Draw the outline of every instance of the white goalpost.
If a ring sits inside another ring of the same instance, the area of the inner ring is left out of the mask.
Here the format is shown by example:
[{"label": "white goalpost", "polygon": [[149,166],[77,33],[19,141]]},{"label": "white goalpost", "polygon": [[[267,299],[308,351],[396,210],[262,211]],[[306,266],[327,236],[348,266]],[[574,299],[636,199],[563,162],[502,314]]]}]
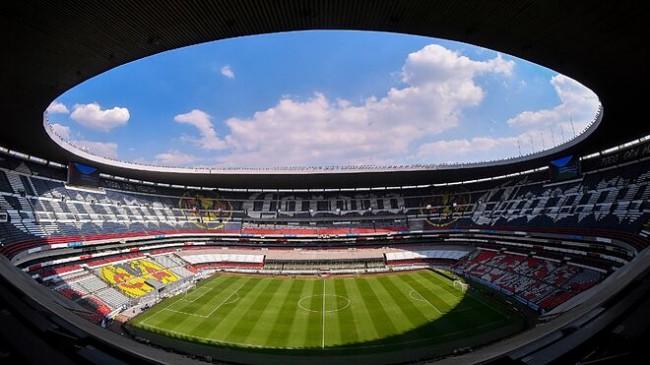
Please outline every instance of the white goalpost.
[{"label": "white goalpost", "polygon": [[196,288],[196,282],[191,282],[188,286],[186,290],[185,291],[185,297],[191,292],[193,292]]},{"label": "white goalpost", "polygon": [[470,285],[459,280],[454,280],[453,283],[453,287],[463,292],[465,292],[468,290],[469,286]]}]

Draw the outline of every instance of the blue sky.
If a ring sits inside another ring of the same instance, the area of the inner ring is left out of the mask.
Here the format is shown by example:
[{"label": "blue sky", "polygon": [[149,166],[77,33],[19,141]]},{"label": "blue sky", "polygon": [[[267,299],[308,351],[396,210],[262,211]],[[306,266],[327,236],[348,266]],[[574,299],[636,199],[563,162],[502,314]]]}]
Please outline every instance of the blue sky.
[{"label": "blue sky", "polygon": [[303,31],[236,38],[187,47],[167,52],[121,66],[89,80],[59,96],[48,108],[49,121],[57,133],[74,144],[98,155],[128,161],[171,166],[263,167],[342,165],[384,165],[484,161],[516,156],[551,147],[571,138],[592,122],[598,106],[598,98],[582,85],[553,71],[496,51],[451,41],[397,34],[354,31]]}]

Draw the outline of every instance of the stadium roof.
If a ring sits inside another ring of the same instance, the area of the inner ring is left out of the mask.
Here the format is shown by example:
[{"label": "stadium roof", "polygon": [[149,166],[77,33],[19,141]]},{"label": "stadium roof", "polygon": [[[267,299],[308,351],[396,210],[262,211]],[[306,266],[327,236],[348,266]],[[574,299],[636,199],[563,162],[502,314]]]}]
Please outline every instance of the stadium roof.
[{"label": "stadium roof", "polygon": [[[571,153],[586,155],[650,134],[650,123],[645,123],[645,94],[637,91],[648,83],[647,45],[643,27],[646,15],[643,2],[628,0],[587,1],[533,0],[484,1],[480,0],[406,0],[402,1],[346,0],[295,0],[147,1],[25,1],[3,2],[0,18],[0,33],[4,55],[0,72],[0,146],[31,155],[62,163],[77,161],[97,166],[107,174],[149,181],[185,185],[239,188],[292,189],[422,185],[495,176],[547,165],[550,159]],[[52,101],[67,90],[96,75],[123,64],[164,51],[204,42],[247,35],[309,29],[351,29],[396,32],[443,38],[479,45],[537,63],[577,80],[597,93],[603,105],[603,119],[595,131],[565,149],[552,151],[489,166],[468,166],[448,168],[375,171],[318,170],[310,171],[246,171],[175,173],[121,167],[74,155],[51,140],[43,127],[43,112]]]}]

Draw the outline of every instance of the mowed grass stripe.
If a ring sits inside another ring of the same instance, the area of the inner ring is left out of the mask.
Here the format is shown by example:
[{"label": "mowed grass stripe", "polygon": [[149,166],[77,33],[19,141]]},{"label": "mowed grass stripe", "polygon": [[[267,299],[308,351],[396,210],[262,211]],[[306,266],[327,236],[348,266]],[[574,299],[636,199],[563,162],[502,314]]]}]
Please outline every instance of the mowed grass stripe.
[{"label": "mowed grass stripe", "polygon": [[388,299],[384,292],[379,293],[375,290],[380,286],[375,278],[368,277],[370,278],[362,278],[357,281],[357,284],[364,297],[366,305],[372,316],[373,323],[378,332],[380,338],[384,338],[389,335],[394,334],[398,332],[397,327],[390,315],[386,310],[383,303]]},{"label": "mowed grass stripe", "polygon": [[303,316],[304,320],[297,322],[294,328],[296,332],[301,334],[301,338],[297,338],[293,345],[294,347],[321,348],[322,344],[322,300],[321,296],[323,287],[323,279],[308,279],[306,287],[310,291],[303,291],[301,298],[299,299],[302,306],[308,310],[302,310],[306,314]]},{"label": "mowed grass stripe", "polygon": [[350,337],[348,333],[342,333],[341,328],[341,323],[339,319],[344,316],[343,312],[347,311],[347,297],[341,295],[337,287],[341,287],[340,279],[327,279],[325,302],[325,312],[324,316],[325,332],[324,330],[325,339],[324,343],[328,346],[334,346],[348,343],[350,341]]},{"label": "mowed grass stripe", "polygon": [[356,327],[357,338],[359,342],[363,342],[375,340],[379,338],[381,333],[368,307],[360,288],[357,284],[360,279],[352,278],[346,278],[342,280],[351,302],[350,307],[352,321],[351,325]]},{"label": "mowed grass stripe", "polygon": [[409,322],[410,326],[402,331],[402,340],[407,343],[417,340],[422,336],[419,332],[414,332],[413,329],[421,327],[433,320],[439,318],[430,309],[417,305],[409,295],[410,290],[400,276],[387,276],[381,278],[380,281],[388,293],[390,293],[399,309]]},{"label": "mowed grass stripe", "polygon": [[200,283],[195,291],[168,299],[134,319],[131,324],[159,333],[165,333],[173,337],[213,344],[270,348],[294,348],[313,353],[321,353],[323,347],[335,354],[352,351],[361,354],[367,351],[390,351],[401,348],[419,347],[459,339],[503,326],[509,326],[508,313],[503,309],[491,308],[489,303],[477,300],[471,292],[465,293],[455,289],[452,282],[432,271],[421,271],[372,276],[320,278],[299,278],[221,274]]},{"label": "mowed grass stripe", "polygon": [[[191,303],[181,300],[175,303],[169,308],[176,311],[164,323],[165,327],[173,332],[182,332],[189,328],[200,328],[200,326],[215,321],[214,315],[218,309],[231,299],[232,292],[238,284],[237,280],[233,280],[229,277],[211,283],[213,287],[208,291],[203,293],[195,302]],[[205,341],[207,332],[198,330],[190,331],[191,335],[201,341]],[[196,309],[195,304],[203,306]],[[192,313],[196,315],[187,315],[187,313]]]},{"label": "mowed grass stripe", "polygon": [[[160,304],[159,310],[155,312],[147,312],[145,321],[147,325],[164,328],[173,331],[177,329],[184,330],[185,326],[194,326],[202,321],[209,308],[205,305],[212,299],[219,300],[219,295],[221,288],[217,286],[211,286],[208,291],[202,291],[197,295],[202,295],[201,299],[189,304],[182,299],[185,297],[180,297],[170,298]],[[201,310],[205,311],[205,314],[201,314]],[[196,314],[194,316],[186,313]],[[231,282],[234,280],[227,279]]]},{"label": "mowed grass stripe", "polygon": [[432,293],[436,300],[444,302],[445,309],[443,313],[448,311],[453,308],[459,303],[463,296],[458,296],[450,294],[449,290],[454,290],[452,281],[443,278],[431,271],[425,272],[417,272],[412,275],[413,279],[421,284],[422,286],[426,288],[429,293]]},{"label": "mowed grass stripe", "polygon": [[[254,285],[256,281],[252,277],[234,276],[235,281],[229,281],[229,285],[220,292],[220,295],[206,302],[206,306],[210,309],[208,317],[204,318],[198,323],[191,327],[187,327],[191,333],[204,339],[212,339],[218,341],[222,341],[223,337],[214,335],[215,328],[219,328],[227,319],[229,314],[233,308],[241,302],[242,298],[242,292],[246,292],[244,288],[248,285]],[[223,281],[214,283],[220,287],[225,282],[225,278]]]},{"label": "mowed grass stripe", "polygon": [[268,278],[256,278],[250,285],[246,285],[240,289],[240,300],[228,309],[226,316],[219,327],[225,342],[246,345],[246,340],[251,329],[255,324],[259,318],[260,310],[264,305],[264,301],[268,299],[269,292],[266,291],[267,287],[273,283],[273,280]]},{"label": "mowed grass stripe", "polygon": [[[420,308],[429,309],[429,313],[435,320],[422,327],[416,329],[409,334],[415,338],[413,343],[423,343],[423,339],[430,338],[431,341],[438,341],[461,337],[475,332],[476,326],[482,324],[483,320],[467,320],[465,313],[457,312],[457,308],[461,306],[465,299],[470,297],[457,297],[448,295],[448,290],[453,290],[452,281],[437,280],[437,275],[430,271],[425,272],[417,272],[405,278],[405,282],[408,288],[412,288],[415,292],[413,298],[414,303],[421,303]],[[436,310],[431,306],[436,306]]]},{"label": "mowed grass stripe", "polygon": [[278,310],[278,314],[272,324],[271,332],[268,335],[265,344],[270,347],[287,347],[289,341],[289,337],[287,334],[291,333],[295,322],[298,317],[298,311],[304,312],[304,310],[299,307],[298,304],[302,290],[305,284],[305,280],[284,280],[290,284],[286,294],[286,297],[283,301],[281,306]]},{"label": "mowed grass stripe", "polygon": [[[423,306],[428,306],[437,313],[439,318],[435,323],[435,327],[431,329],[429,333],[432,337],[436,337],[440,336],[444,338],[449,333],[453,333],[457,332],[459,328],[462,329],[467,328],[469,332],[474,324],[467,324],[462,315],[448,313],[453,309],[453,303],[447,303],[436,294],[441,290],[440,287],[428,281],[426,276],[423,278],[416,275],[404,276],[405,282],[416,292],[415,297],[419,296],[423,297],[421,301],[415,300]],[[428,274],[434,275],[429,272]],[[441,315],[447,313],[447,315]]]},{"label": "mowed grass stripe", "polygon": [[220,343],[224,342],[224,336],[221,327],[227,320],[228,315],[239,302],[243,296],[245,291],[244,289],[247,285],[251,286],[258,282],[253,278],[249,278],[241,276],[229,276],[235,279],[228,287],[222,291],[223,295],[220,302],[215,305],[211,301],[212,312],[210,316],[206,318],[196,326],[186,329],[194,333],[200,334],[204,341]]},{"label": "mowed grass stripe", "polygon": [[286,289],[280,290],[284,281],[282,280],[270,278],[268,284],[258,296],[253,304],[249,309],[246,316],[242,319],[248,319],[244,325],[246,328],[240,334],[247,334],[243,341],[247,343],[256,343],[260,344],[266,342],[266,335],[270,330],[270,324],[277,313],[278,306],[276,304],[284,300],[287,297],[283,296],[278,302],[278,295],[280,291],[285,292]]},{"label": "mowed grass stripe", "polygon": [[[186,314],[189,309],[187,303],[182,300],[184,296],[167,299],[154,309],[160,309],[155,312],[147,312],[141,323],[154,332],[163,333],[167,332],[171,336],[192,338],[198,341],[204,340],[200,333],[187,331],[187,328],[193,328],[197,326],[206,319],[202,316],[190,316]],[[201,295],[200,300],[195,301],[203,308],[208,308],[211,310],[218,305],[217,300],[225,299],[223,290],[226,290],[237,280],[233,277],[228,276],[221,280],[210,281],[210,286],[208,291],[203,290],[199,295]],[[209,306],[212,300],[216,301],[213,306]],[[180,335],[185,333],[185,337]],[[225,283],[227,285],[221,286]]]},{"label": "mowed grass stripe", "polygon": [[296,301],[296,308],[293,313],[296,316],[292,319],[289,331],[284,334],[286,347],[293,348],[302,347],[304,344],[304,339],[307,334],[307,324],[309,319],[312,315],[312,313],[303,309],[298,304],[307,305],[311,303],[311,299],[303,301],[302,300],[312,294],[315,281],[313,280],[300,280],[302,282],[299,293],[297,290],[295,299]]},{"label": "mowed grass stripe", "polygon": [[431,307],[420,305],[411,295],[412,287],[404,280],[403,275],[386,276],[387,281],[384,285],[392,291],[394,296],[402,297],[399,302],[403,308],[408,308],[408,312],[411,318],[414,323],[424,323],[438,318],[439,316],[437,312],[431,310]]},{"label": "mowed grass stripe", "polygon": [[432,283],[428,279],[430,278],[423,278],[415,275],[404,276],[404,280],[414,291],[413,296],[417,298],[422,298],[422,304],[432,306],[432,309],[440,313],[441,315],[449,311],[454,305],[454,303],[449,303],[439,296],[441,290],[439,286]]},{"label": "mowed grass stripe", "polygon": [[333,286],[335,294],[348,299],[350,302],[348,307],[336,313],[332,322],[336,321],[336,335],[333,335],[332,345],[341,344],[354,343],[359,341],[359,336],[354,316],[354,311],[352,307],[353,303],[349,296],[345,283],[345,279],[333,279]]},{"label": "mowed grass stripe", "polygon": [[[440,303],[444,302],[446,306],[442,312],[447,314],[442,316],[440,320],[436,322],[437,327],[441,332],[440,336],[451,338],[459,338],[476,332],[476,328],[492,327],[496,323],[494,318],[485,315],[486,311],[493,312],[492,308],[486,307],[475,311],[471,314],[466,313],[469,311],[460,312],[453,310],[459,305],[461,298],[450,296],[448,291],[453,289],[453,282],[440,278],[437,274],[430,272],[420,272],[412,277],[414,283],[421,285],[424,291],[420,293],[430,300]],[[461,300],[471,300],[469,296],[464,296]]]},{"label": "mowed grass stripe", "polygon": [[472,296],[464,296],[461,291],[453,287],[453,282],[437,273],[429,271],[424,272],[416,272],[417,276],[423,280],[429,280],[439,288],[438,295],[443,298],[448,302],[455,303],[453,309],[457,310],[464,309],[462,313],[449,313],[453,316],[462,316],[462,318],[471,323],[482,323],[486,328],[492,324],[498,325],[499,320],[505,320],[510,319],[508,315],[503,313],[496,308],[485,304],[477,300]]},{"label": "mowed grass stripe", "polygon": [[[268,295],[260,296],[256,302],[256,309],[260,311],[257,322],[252,326],[249,334],[246,340],[247,343],[256,343],[267,346],[271,332],[279,317],[284,317],[282,310],[286,301],[292,302],[292,300],[289,294],[292,285],[290,281],[279,279],[273,279],[271,283],[266,289]],[[261,307],[258,302],[261,300],[265,301]]]},{"label": "mowed grass stripe", "polygon": [[217,307],[222,303],[227,301],[237,286],[240,281],[237,277],[229,276],[219,276],[209,283],[209,287],[198,292],[196,291],[191,292],[185,297],[183,297],[167,308],[168,311],[172,311],[182,315],[203,318],[211,316]]},{"label": "mowed grass stripe", "polygon": [[428,273],[431,275],[426,275],[427,273],[418,272],[418,276],[435,284],[443,289],[440,294],[441,298],[448,302],[452,303],[460,301],[464,295],[464,294],[461,290],[454,287],[453,282],[446,278],[438,274],[432,272]]},{"label": "mowed grass stripe", "polygon": [[413,305],[405,300],[406,299],[396,287],[391,283],[387,277],[383,276],[378,276],[373,282],[377,284],[372,287],[381,299],[385,313],[387,313],[395,327],[393,334],[401,334],[419,326],[426,322],[426,318],[422,322],[418,322],[416,316],[411,316],[412,311],[422,314]]}]

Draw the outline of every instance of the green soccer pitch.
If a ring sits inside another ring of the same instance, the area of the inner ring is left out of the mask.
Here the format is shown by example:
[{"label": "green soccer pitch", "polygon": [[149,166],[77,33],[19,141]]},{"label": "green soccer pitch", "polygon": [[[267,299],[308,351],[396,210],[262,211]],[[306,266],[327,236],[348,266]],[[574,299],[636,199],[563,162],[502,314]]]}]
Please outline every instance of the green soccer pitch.
[{"label": "green soccer pitch", "polygon": [[501,336],[520,331],[524,325],[524,320],[516,314],[500,306],[491,304],[470,290],[464,293],[447,278],[430,270],[348,277],[290,277],[228,274],[218,274],[199,283],[195,289],[165,300],[131,320],[128,325],[137,329],[138,336],[146,338],[147,334],[162,335],[186,342],[251,351],[284,352],[289,351],[314,355],[324,354],[353,355],[432,348],[455,348],[489,342],[497,334]]}]

